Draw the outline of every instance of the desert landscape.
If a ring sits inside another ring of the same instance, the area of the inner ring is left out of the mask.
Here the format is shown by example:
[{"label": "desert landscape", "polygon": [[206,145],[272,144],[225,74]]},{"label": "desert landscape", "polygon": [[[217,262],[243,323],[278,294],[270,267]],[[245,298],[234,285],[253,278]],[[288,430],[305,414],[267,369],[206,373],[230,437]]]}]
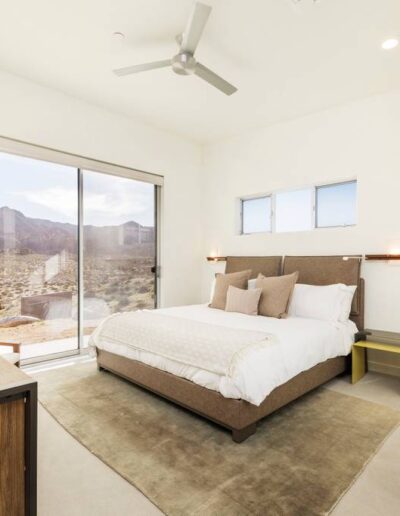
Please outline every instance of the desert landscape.
[{"label": "desert landscape", "polygon": [[[77,227],[73,225],[27,218],[20,212],[6,208],[0,208],[0,321],[9,316],[32,315],[40,320],[30,324],[8,328],[0,327],[0,340],[31,344],[77,336],[78,306]],[[122,225],[102,227],[84,226],[84,259],[83,274],[84,282],[83,331],[87,336],[105,316],[113,313],[154,307],[154,274],[151,270],[155,260],[154,228],[143,227],[133,221]],[[52,294],[58,294],[64,299],[60,299]]]}]

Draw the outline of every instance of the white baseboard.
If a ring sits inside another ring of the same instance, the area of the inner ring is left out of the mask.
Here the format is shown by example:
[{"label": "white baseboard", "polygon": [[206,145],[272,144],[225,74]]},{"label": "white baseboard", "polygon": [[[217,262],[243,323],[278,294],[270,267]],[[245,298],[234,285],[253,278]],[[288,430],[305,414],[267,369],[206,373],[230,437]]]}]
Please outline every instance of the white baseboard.
[{"label": "white baseboard", "polygon": [[389,375],[393,376],[400,377],[400,367],[396,365],[390,365],[386,363],[377,362],[368,360],[368,370],[371,371]]}]

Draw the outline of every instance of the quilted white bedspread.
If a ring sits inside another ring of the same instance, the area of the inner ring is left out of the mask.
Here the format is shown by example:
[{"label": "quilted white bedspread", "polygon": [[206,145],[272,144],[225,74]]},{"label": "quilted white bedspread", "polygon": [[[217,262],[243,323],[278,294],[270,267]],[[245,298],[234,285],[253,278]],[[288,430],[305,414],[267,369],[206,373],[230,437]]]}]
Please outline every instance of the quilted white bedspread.
[{"label": "quilted white bedspread", "polygon": [[[302,372],[325,360],[349,353],[357,330],[353,322],[337,323],[294,317],[280,319],[229,312],[210,308],[206,305],[193,305],[155,310],[147,319],[146,326],[153,325],[151,342],[133,336],[130,326],[126,327],[127,320],[133,322],[132,314],[117,314],[106,320],[95,332],[90,341],[91,346],[138,361],[187,379],[204,387],[220,392],[224,397],[245,400],[258,406],[272,390]],[[153,346],[157,330],[164,334],[164,329],[158,324],[168,320],[174,335],[167,338],[172,341],[179,332],[185,348],[177,350],[173,342],[165,342],[165,335],[160,339],[162,348],[156,352]],[[193,347],[198,349],[204,347],[208,349],[207,356],[192,355]],[[202,335],[201,339],[195,338],[199,330]],[[229,335],[229,347],[225,342]],[[220,345],[224,350],[220,356]],[[168,319],[160,318],[168,315]],[[175,319],[174,324],[169,318]]]},{"label": "quilted white bedspread", "polygon": [[251,354],[261,352],[273,341],[273,337],[266,332],[250,330],[243,330],[162,314],[156,311],[138,311],[116,314],[104,320],[91,336],[90,346],[96,346],[101,348],[103,343],[123,344],[134,349],[153,353],[176,362],[228,377],[233,378],[237,375],[240,364]]}]

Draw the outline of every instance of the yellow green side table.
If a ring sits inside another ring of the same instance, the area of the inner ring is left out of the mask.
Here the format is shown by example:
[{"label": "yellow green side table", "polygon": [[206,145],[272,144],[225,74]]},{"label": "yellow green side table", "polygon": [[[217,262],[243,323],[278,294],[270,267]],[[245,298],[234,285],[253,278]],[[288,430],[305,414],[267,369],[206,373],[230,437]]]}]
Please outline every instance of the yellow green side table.
[{"label": "yellow green side table", "polygon": [[365,375],[366,369],[366,361],[367,363],[366,350],[368,349],[372,349],[400,354],[400,346],[398,345],[379,343],[372,341],[361,340],[353,344],[352,353],[352,384],[356,383]]}]

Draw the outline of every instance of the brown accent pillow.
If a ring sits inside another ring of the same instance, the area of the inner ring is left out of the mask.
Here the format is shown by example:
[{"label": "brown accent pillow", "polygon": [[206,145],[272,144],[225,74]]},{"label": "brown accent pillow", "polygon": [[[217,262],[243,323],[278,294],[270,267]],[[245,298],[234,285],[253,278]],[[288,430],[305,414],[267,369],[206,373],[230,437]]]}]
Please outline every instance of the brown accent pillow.
[{"label": "brown accent pillow", "polygon": [[248,290],[243,290],[231,285],[228,287],[225,311],[230,312],[236,312],[245,314],[250,315],[258,315],[258,306],[262,290],[256,288]]},{"label": "brown accent pillow", "polygon": [[214,292],[212,300],[208,307],[224,310],[226,305],[226,300],[228,289],[230,285],[242,289],[247,289],[247,283],[250,278],[251,274],[251,270],[245,270],[247,271],[236,272],[238,273],[225,274],[217,273],[216,278]]},{"label": "brown accent pillow", "polygon": [[260,273],[256,281],[256,288],[261,288],[262,292],[259,305],[259,315],[280,318],[286,317],[290,300],[293,290],[298,278],[298,272],[295,272],[286,276],[266,277],[261,274]]}]

